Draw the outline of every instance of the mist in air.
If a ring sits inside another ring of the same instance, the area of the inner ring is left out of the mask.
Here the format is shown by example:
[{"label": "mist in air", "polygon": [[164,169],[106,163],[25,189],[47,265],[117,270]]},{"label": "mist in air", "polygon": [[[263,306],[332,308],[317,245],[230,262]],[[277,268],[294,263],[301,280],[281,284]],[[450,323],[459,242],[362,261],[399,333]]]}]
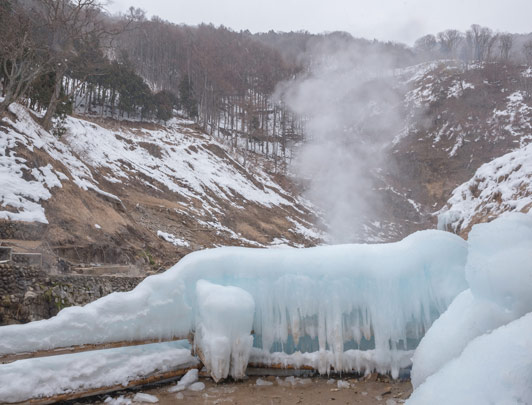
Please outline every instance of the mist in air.
[{"label": "mist in air", "polygon": [[376,217],[381,202],[375,190],[375,180],[385,165],[383,153],[384,148],[402,126],[400,111],[401,96],[393,79],[394,60],[388,53],[366,43],[359,44],[336,38],[328,38],[315,45],[308,54],[310,68],[307,74],[295,81],[279,86],[278,93],[293,111],[305,118],[305,132],[308,141],[299,149],[293,168],[299,177],[308,181],[307,197],[323,211],[328,228],[331,243],[343,243],[360,241],[363,237],[361,233],[365,222]]}]

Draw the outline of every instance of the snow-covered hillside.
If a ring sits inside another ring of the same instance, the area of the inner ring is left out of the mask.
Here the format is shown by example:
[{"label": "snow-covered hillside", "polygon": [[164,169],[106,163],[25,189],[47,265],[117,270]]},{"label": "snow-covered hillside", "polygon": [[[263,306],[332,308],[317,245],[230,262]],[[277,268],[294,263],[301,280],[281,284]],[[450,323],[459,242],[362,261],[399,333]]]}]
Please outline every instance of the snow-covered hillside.
[{"label": "snow-covered hillside", "polygon": [[[261,246],[285,244],[294,245],[314,244],[322,235],[312,224],[312,206],[291,189],[284,188],[291,183],[281,175],[267,173],[268,162],[260,157],[245,166],[239,154],[198,130],[189,120],[173,119],[167,125],[120,123],[105,119],[97,123],[85,119],[67,117],[66,134],[60,139],[43,130],[37,122],[38,118],[19,105],[13,105],[10,117],[3,120],[0,126],[0,218],[18,221],[35,221],[49,224],[48,230],[59,225],[70,227],[72,235],[63,235],[63,239],[76,239],[77,228],[71,224],[80,223],[96,241],[102,233],[112,234],[129,225],[138,228],[157,239],[182,247],[196,248],[230,244]],[[79,206],[78,212],[70,212],[75,206]],[[61,244],[57,237],[54,244]]]},{"label": "snow-covered hillside", "polygon": [[438,216],[438,226],[442,229],[448,229],[458,233],[466,232],[476,223],[490,221],[505,212],[528,212],[532,206],[532,144],[509,153],[481,166],[470,180],[457,187],[453,192],[445,207],[441,210]]},{"label": "snow-covered hillside", "polygon": [[[467,233],[472,223],[485,216],[491,219],[508,210],[527,210],[530,191],[530,167],[526,162],[531,150],[525,147],[532,141],[532,102],[528,67],[497,63],[465,64],[454,61],[441,61],[421,64],[396,71],[397,82],[404,87],[403,110],[403,124],[391,143],[387,165],[380,174],[384,186],[379,189],[385,191],[386,208],[382,216],[388,215],[390,223],[395,223],[399,233],[436,226],[434,212],[454,211],[441,220],[449,222],[463,221],[455,231]],[[448,216],[458,216],[455,211],[461,211],[461,218],[452,219]],[[492,166],[482,166],[493,161]]]}]

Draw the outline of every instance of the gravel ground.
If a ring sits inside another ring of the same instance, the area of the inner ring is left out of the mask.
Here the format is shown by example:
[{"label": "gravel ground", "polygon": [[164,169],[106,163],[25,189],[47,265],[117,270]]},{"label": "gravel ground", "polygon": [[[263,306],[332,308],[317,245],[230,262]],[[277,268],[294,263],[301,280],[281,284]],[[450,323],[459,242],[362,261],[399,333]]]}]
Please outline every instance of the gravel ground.
[{"label": "gravel ground", "polygon": [[[333,378],[323,377],[291,377],[253,376],[242,382],[229,382],[216,384],[209,378],[201,378],[200,382],[204,383],[205,387],[202,391],[187,390],[177,393],[169,393],[168,389],[176,384],[161,385],[142,389],[142,391],[132,391],[117,393],[110,396],[114,399],[133,399],[137,392],[142,392],[156,397],[161,405],[172,404],[246,404],[267,405],[282,404],[355,404],[368,405],[372,404],[389,405],[401,404],[412,393],[412,387],[410,381],[393,381],[373,375],[368,378],[362,379],[346,376]],[[103,400],[99,400],[93,403],[104,404]]]}]

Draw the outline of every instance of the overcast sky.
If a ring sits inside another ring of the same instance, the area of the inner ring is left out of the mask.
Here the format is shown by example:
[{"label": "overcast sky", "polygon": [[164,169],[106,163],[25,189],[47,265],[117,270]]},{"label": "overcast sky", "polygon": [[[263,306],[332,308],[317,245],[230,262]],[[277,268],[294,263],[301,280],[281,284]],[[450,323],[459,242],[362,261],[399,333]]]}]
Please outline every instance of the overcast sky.
[{"label": "overcast sky", "polygon": [[166,20],[193,25],[204,22],[218,25],[222,24],[235,30],[248,29],[253,32],[265,32],[271,29],[280,31],[305,30],[315,33],[339,30],[347,31],[356,36],[372,39],[393,40],[411,44],[417,38],[428,33],[435,33],[451,27],[464,30],[473,23],[488,26],[496,30],[517,33],[532,32],[532,0],[325,0],[268,0],[264,1],[246,0],[113,0],[108,9],[112,12],[126,11],[130,6],[143,8],[149,16],[156,15]]}]

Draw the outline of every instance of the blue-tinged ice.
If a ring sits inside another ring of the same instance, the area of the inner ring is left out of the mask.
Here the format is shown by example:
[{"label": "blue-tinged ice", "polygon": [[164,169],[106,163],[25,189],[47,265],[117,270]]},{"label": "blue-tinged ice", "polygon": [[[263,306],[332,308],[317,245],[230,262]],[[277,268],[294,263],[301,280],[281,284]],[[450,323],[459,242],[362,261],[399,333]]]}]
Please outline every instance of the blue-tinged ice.
[{"label": "blue-tinged ice", "polygon": [[[283,352],[290,354],[309,352],[321,353],[319,371],[347,371],[354,364],[371,364],[373,369],[397,376],[405,358],[395,352],[412,350],[425,332],[456,296],[467,287],[464,272],[468,244],[458,236],[441,231],[429,230],[415,233],[397,243],[368,245],[362,244],[327,246],[305,249],[271,249],[221,248],[192,253],[164,273],[147,278],[130,292],[111,294],[83,307],[65,308],[53,319],[25,324],[0,327],[0,354],[48,349],[65,346],[116,341],[187,336],[204,316],[200,311],[206,306],[196,288],[198,280],[241,289],[252,297],[255,309],[253,318],[254,346],[266,352]],[[228,324],[236,324],[229,318],[242,316],[239,311],[225,314]],[[362,359],[359,354],[366,350],[371,359]],[[353,356],[344,358],[344,353],[350,352]]]}]

